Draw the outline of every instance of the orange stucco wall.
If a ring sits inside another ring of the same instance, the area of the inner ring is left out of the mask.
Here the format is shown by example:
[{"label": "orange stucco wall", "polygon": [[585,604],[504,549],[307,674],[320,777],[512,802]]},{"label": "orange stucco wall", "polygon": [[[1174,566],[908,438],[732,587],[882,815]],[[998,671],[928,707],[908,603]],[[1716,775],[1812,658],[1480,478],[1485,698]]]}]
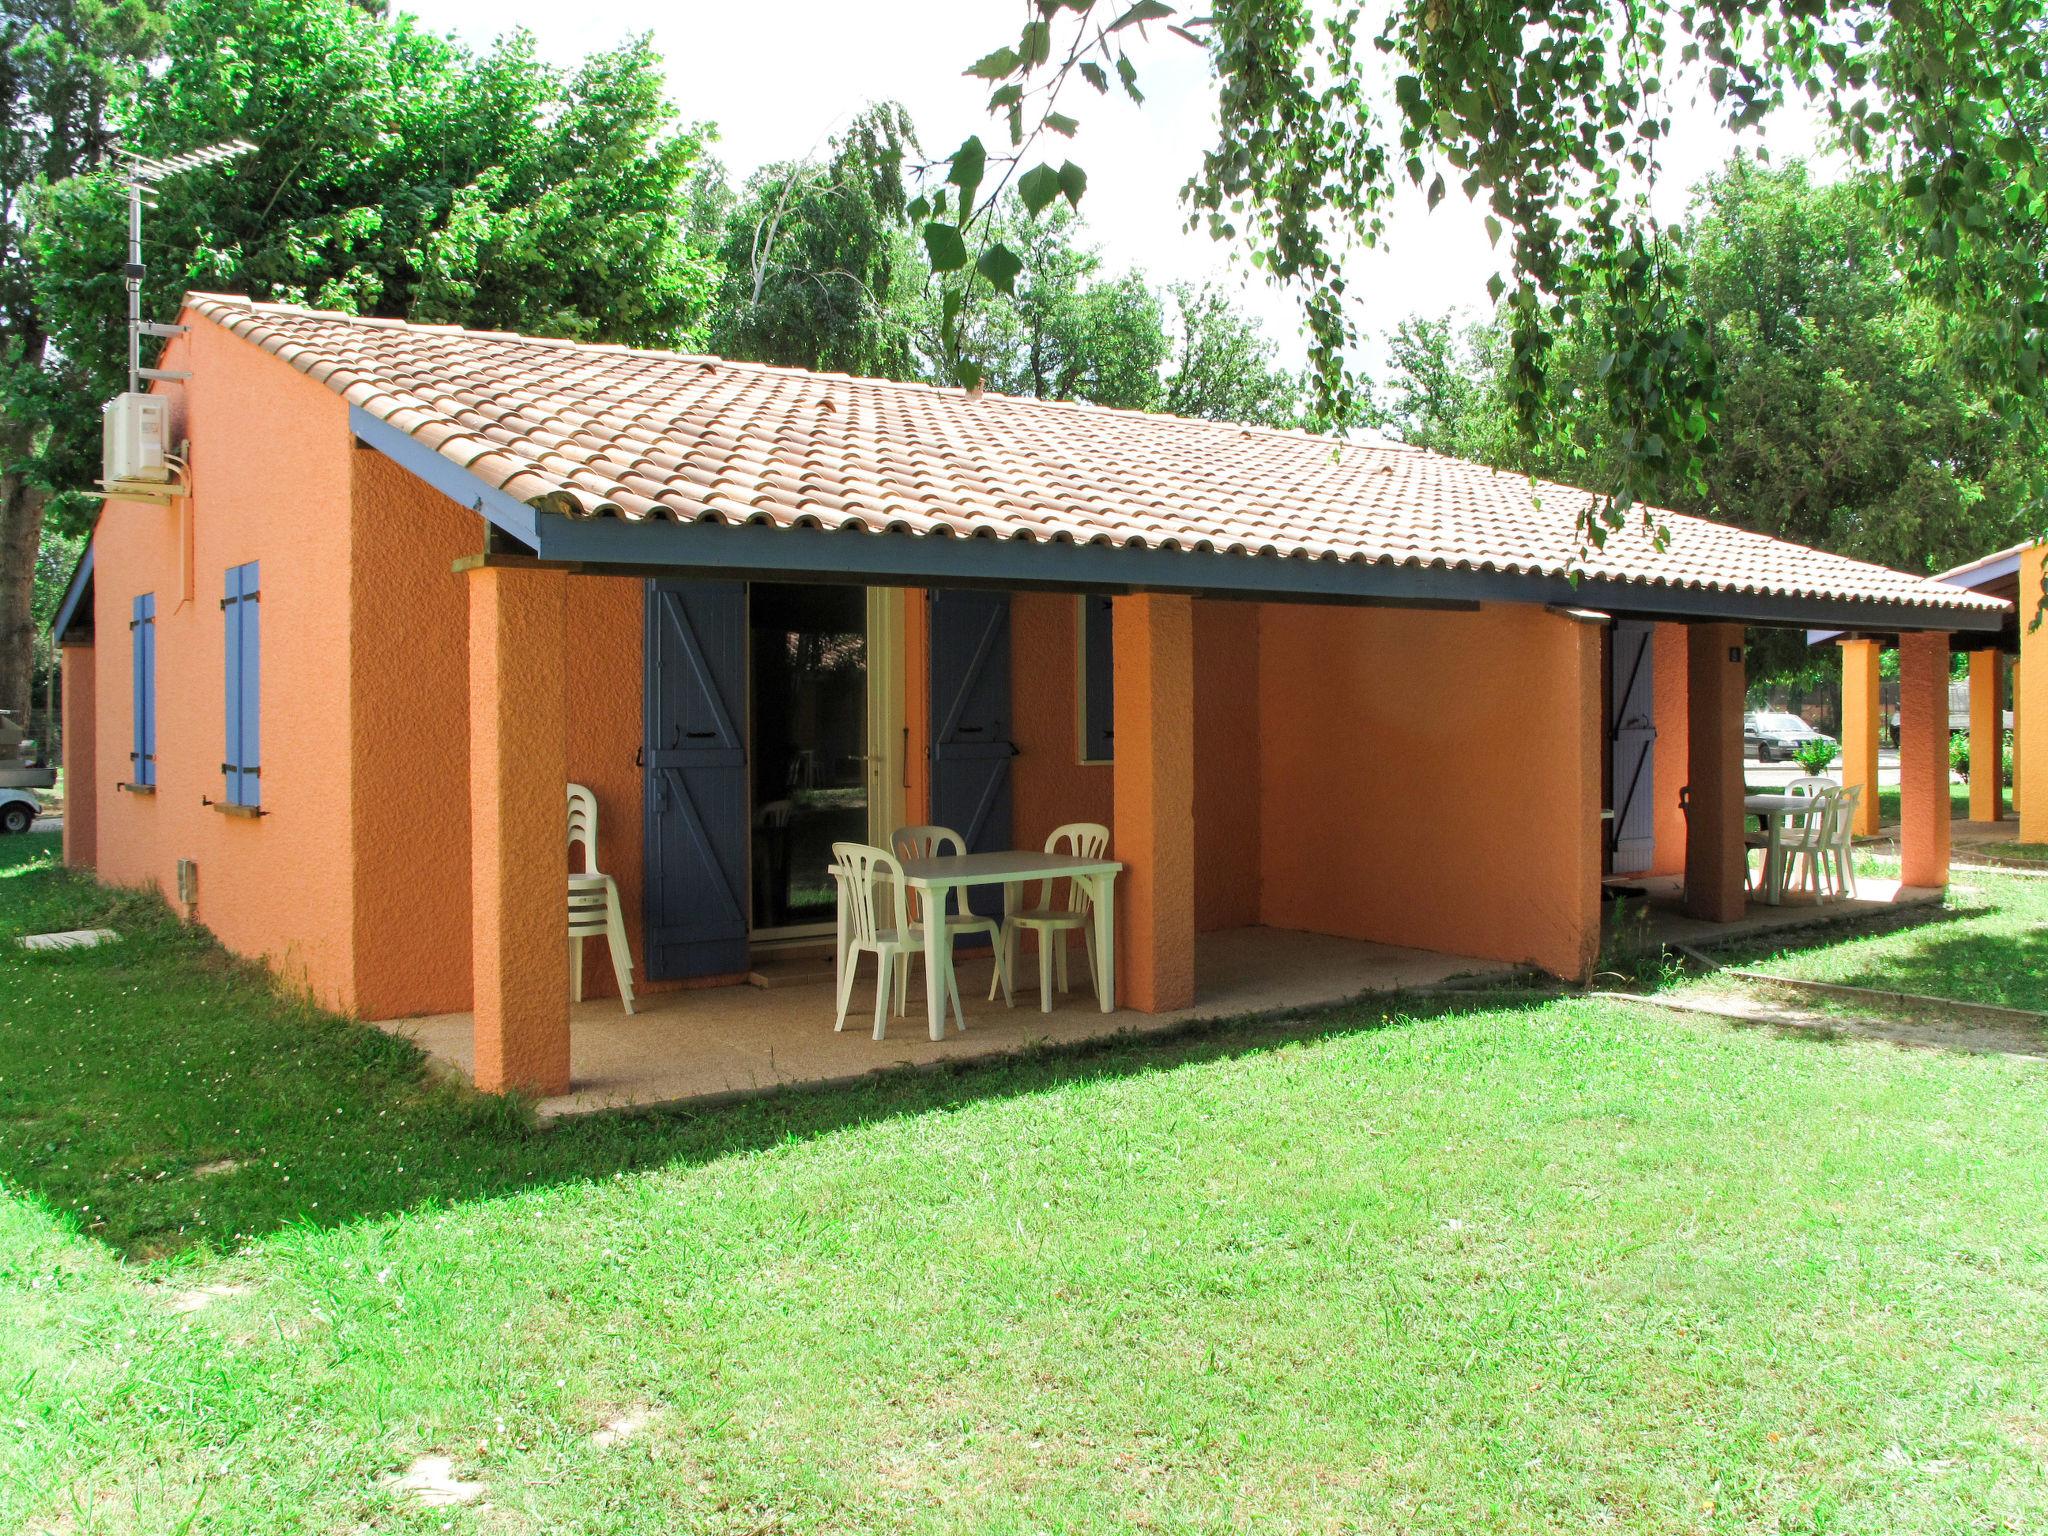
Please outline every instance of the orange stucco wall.
[{"label": "orange stucco wall", "polygon": [[1584,975],[1597,952],[1599,928],[1600,665],[1598,629],[1529,607],[1489,606],[1474,614],[1266,605],[1259,621],[1262,913],[1267,924],[1535,965],[1565,976]]},{"label": "orange stucco wall", "polygon": [[1078,601],[1072,594],[1016,593],[1011,600],[1013,730],[1020,754],[1013,762],[1013,840],[1018,847],[1038,848],[1057,826],[1078,821],[1112,823],[1113,771],[1109,764],[1080,762],[1077,660]]},{"label": "orange stucco wall", "polygon": [[451,562],[481,547],[477,518],[373,450],[352,450],[356,558],[351,578],[352,662],[357,682],[350,705],[355,754],[353,854],[362,893],[355,920],[355,986],[358,1010],[369,1019],[468,1009],[471,973],[467,589]]},{"label": "orange stucco wall", "polygon": [[[353,1007],[352,782],[349,582],[351,469],[345,403],[326,388],[209,322],[188,314],[189,334],[170,344],[163,366],[192,371],[190,381],[158,386],[173,402],[173,435],[193,441],[191,495],[181,507],[114,501],[105,505],[95,529],[95,630],[97,638],[97,868],[109,882],[152,885],[174,898],[177,859],[198,863],[197,915],[231,950],[266,960],[286,982],[335,1007]],[[260,559],[262,818],[227,817],[201,802],[223,797],[225,636],[220,600],[227,568]],[[157,615],[157,794],[140,796],[115,789],[128,779],[132,705],[128,642],[132,598],[153,591]]]},{"label": "orange stucco wall", "polygon": [[1253,603],[1211,601],[1194,604],[1195,752],[1195,906],[1197,931],[1206,932],[1255,925],[1260,921],[1261,825],[1258,814],[1260,769],[1259,642],[1261,608]]},{"label": "orange stucco wall", "polygon": [[1680,804],[1680,791],[1688,783],[1689,747],[1687,677],[1688,673],[1686,626],[1662,622],[1655,627],[1653,642],[1653,711],[1657,729],[1652,770],[1655,804],[1653,824],[1654,847],[1650,874],[1683,876],[1686,856],[1686,818]]},{"label": "orange stucco wall", "polygon": [[62,832],[63,861],[72,868],[93,868],[97,860],[97,822],[98,818],[96,664],[94,644],[67,644],[61,648],[62,702],[62,747],[65,765],[65,802]]}]

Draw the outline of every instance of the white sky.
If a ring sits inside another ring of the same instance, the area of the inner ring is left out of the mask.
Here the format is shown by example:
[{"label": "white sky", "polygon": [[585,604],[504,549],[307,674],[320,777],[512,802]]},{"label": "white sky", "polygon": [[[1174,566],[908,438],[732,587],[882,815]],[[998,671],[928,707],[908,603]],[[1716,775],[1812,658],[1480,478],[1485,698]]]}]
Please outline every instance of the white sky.
[{"label": "white sky", "polygon": [[[681,0],[396,0],[434,30],[454,32],[476,48],[521,25],[535,33],[544,56],[564,65],[640,31],[651,32],[668,68],[673,98],[686,118],[717,124],[717,152],[737,180],[762,163],[811,153],[869,101],[894,98],[908,107],[928,155],[942,157],[972,132],[996,146],[1003,131],[984,114],[985,85],[961,74],[973,60],[1016,38],[1018,0],[892,0],[890,25],[876,24],[882,8],[836,0],[768,0],[749,5]],[[1148,101],[1135,108],[1118,93],[1104,99],[1076,81],[1061,105],[1082,120],[1071,154],[1091,176],[1080,210],[1111,266],[1141,268],[1155,282],[1222,277],[1261,320],[1289,366],[1305,357],[1294,302],[1243,271],[1207,235],[1185,232],[1178,194],[1211,139],[1211,96],[1204,60],[1196,48],[1157,29],[1133,54]],[[1454,190],[1433,214],[1413,191],[1396,210],[1389,249],[1360,255],[1349,274],[1363,329],[1377,338],[1409,314],[1485,309],[1485,280],[1499,266],[1478,213]],[[1686,188],[1726,159],[1734,145],[1702,111],[1681,111],[1666,152],[1658,212],[1668,217],[1682,211]],[[1801,119],[1772,123],[1767,140],[1779,159],[1812,151],[1813,125]]]}]

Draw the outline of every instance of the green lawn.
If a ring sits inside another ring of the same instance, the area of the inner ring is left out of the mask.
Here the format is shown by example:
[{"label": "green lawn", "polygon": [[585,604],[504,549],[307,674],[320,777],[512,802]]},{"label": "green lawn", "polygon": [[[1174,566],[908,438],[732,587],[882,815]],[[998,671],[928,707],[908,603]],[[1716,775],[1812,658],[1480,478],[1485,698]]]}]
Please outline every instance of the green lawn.
[{"label": "green lawn", "polygon": [[[1890,787],[1879,790],[1880,820],[1885,825],[1896,825],[1900,818],[1900,788]],[[1969,803],[1969,788],[1966,783],[1958,784],[1952,783],[1950,787],[1951,819],[1968,819]]]},{"label": "green lawn", "polygon": [[[147,901],[105,895],[48,867],[47,839],[0,844],[0,933],[109,922],[129,936],[112,950],[0,958],[0,1530],[195,1532],[1549,1531],[1915,1533],[2048,1528],[2048,1100],[2041,1063],[1726,1029],[1624,1004],[1503,996],[1484,1006],[1355,1010],[1285,1032],[1246,1027],[709,1111],[529,1129],[515,1113],[429,1081],[406,1046],[288,1004]],[[2038,954],[2023,880],[1982,880],[1981,913],[1867,943],[1954,942],[1976,931],[2016,967]],[[485,1489],[477,1504],[429,1509],[378,1484],[430,1452]]]}]

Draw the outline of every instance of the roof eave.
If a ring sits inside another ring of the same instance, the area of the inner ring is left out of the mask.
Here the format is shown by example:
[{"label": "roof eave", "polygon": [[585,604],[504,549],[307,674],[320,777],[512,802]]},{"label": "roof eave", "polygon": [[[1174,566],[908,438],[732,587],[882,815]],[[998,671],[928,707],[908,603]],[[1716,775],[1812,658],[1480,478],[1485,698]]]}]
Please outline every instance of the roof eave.
[{"label": "roof eave", "polygon": [[357,406],[350,408],[351,429],[360,441],[472,510],[537,559],[591,568],[914,586],[1054,587],[1071,590],[1161,590],[1243,599],[1449,606],[1496,602],[1593,608],[1634,617],[1800,627],[1818,624],[1916,630],[1995,629],[2001,620],[1995,610],[1745,592],[1622,581],[1372,562],[957,536],[847,532],[773,525],[570,517],[540,511],[483,481],[424,443]]},{"label": "roof eave", "polygon": [[[91,638],[93,629],[93,612],[90,598],[94,560],[94,544],[89,540],[67,585],[66,591],[50,627],[54,644],[83,643]],[[72,634],[76,623],[77,633]]]}]

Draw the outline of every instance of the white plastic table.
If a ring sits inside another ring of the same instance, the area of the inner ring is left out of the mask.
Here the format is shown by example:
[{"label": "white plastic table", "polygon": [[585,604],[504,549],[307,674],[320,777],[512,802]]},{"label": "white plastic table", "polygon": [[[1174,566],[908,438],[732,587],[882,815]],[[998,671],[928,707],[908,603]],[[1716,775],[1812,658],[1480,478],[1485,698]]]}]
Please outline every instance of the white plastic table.
[{"label": "white plastic table", "polygon": [[1790,820],[1814,814],[1817,808],[1814,796],[1787,794],[1750,794],[1743,799],[1745,812],[1760,818],[1766,835],[1766,858],[1763,900],[1769,905],[1782,904],[1784,870],[1781,850],[1783,829]]},{"label": "white plastic table", "polygon": [[[946,990],[953,980],[951,947],[941,926],[954,889],[1002,884],[1006,916],[1016,908],[1018,888],[1031,882],[1071,877],[1088,883],[1094,927],[1098,1002],[1103,1014],[1115,1011],[1114,948],[1114,878],[1123,868],[1121,862],[1015,849],[903,861],[904,885],[921,893],[920,925],[923,929],[929,1036],[934,1042],[944,1039]],[[846,917],[843,896],[839,903],[837,953],[844,964]]]}]

